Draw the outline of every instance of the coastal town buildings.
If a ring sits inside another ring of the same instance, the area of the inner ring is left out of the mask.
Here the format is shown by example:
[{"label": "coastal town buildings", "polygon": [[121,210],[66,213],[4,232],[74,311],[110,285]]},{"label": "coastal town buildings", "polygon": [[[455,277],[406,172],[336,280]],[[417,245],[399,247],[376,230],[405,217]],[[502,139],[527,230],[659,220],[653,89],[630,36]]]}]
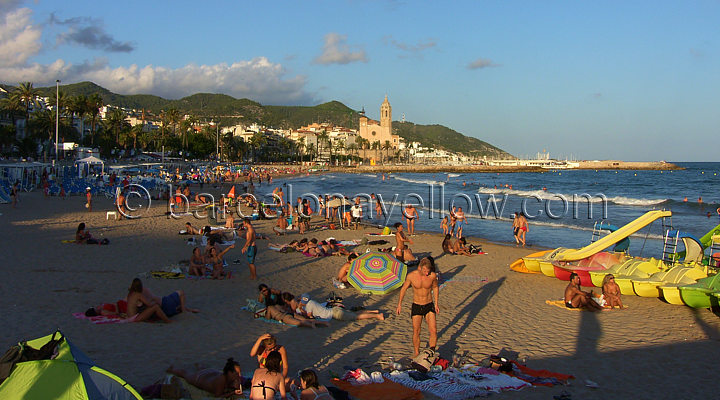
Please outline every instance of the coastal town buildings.
[{"label": "coastal town buildings", "polygon": [[393,134],[392,127],[392,108],[386,95],[384,100],[380,108],[380,113],[381,117],[379,122],[366,117],[363,109],[359,122],[359,136],[371,144],[377,142],[383,145],[389,142],[392,148],[398,148],[400,144],[400,137]]}]

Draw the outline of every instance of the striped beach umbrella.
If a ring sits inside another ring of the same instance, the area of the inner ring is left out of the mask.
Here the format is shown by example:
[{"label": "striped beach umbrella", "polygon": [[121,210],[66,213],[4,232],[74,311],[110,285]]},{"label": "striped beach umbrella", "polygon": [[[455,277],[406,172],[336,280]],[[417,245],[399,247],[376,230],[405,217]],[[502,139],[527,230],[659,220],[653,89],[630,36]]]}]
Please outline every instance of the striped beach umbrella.
[{"label": "striped beach umbrella", "polygon": [[352,261],[348,275],[348,279],[349,283],[362,293],[379,294],[386,294],[402,286],[405,280],[407,272],[407,266],[390,254],[381,252],[367,252]]}]

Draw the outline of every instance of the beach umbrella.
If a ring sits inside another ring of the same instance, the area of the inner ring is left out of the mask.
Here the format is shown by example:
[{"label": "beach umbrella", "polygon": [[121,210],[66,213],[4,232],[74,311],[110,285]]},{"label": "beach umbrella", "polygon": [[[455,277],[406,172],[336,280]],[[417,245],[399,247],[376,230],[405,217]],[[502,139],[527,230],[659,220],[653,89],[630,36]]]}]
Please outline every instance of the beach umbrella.
[{"label": "beach umbrella", "polygon": [[349,283],[362,293],[379,294],[386,294],[402,286],[405,280],[407,272],[407,266],[390,254],[381,252],[367,252],[352,261],[348,274],[348,279]]},{"label": "beach umbrella", "polygon": [[[0,384],[0,399],[65,399],[69,400],[84,399],[142,400],[141,396],[127,383],[117,376],[99,367],[74,345],[65,338],[57,345],[55,358],[18,362],[14,367],[8,378]],[[52,340],[59,338],[63,335],[59,332],[21,344],[37,350]]]},{"label": "beach umbrella", "polygon": [[349,202],[344,198],[336,198],[329,201],[328,200],[327,206],[332,208],[339,207],[344,205],[346,206],[350,206],[353,204]]}]

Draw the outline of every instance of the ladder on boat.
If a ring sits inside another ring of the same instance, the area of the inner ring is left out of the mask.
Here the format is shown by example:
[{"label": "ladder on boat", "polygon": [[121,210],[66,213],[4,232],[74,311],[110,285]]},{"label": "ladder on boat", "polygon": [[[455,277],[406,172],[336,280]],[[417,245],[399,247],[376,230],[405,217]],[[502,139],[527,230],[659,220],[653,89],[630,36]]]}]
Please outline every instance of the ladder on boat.
[{"label": "ladder on boat", "polygon": [[679,230],[674,230],[675,235],[671,235],[672,229],[667,229],[663,237],[663,244],[662,261],[670,264],[674,264],[677,260],[676,257],[677,249],[680,238],[679,236],[680,234]]},{"label": "ladder on boat", "polygon": [[720,267],[720,235],[713,235],[711,238],[711,243],[710,250],[709,261],[708,265],[712,267]]},{"label": "ladder on boat", "polygon": [[607,221],[602,220],[600,221],[596,221],[594,224],[590,243],[592,244],[593,243],[601,238],[601,231],[605,229],[606,231],[609,224],[609,222]]}]

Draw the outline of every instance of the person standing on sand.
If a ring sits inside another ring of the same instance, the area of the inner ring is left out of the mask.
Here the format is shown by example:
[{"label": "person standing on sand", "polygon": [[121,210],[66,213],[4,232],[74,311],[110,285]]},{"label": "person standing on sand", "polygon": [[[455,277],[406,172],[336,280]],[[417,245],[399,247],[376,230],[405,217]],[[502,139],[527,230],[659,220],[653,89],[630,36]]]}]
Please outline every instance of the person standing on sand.
[{"label": "person standing on sand", "polygon": [[463,211],[462,207],[458,207],[458,209],[455,213],[457,228],[456,232],[456,236],[458,239],[464,236],[462,234],[464,224],[467,224],[467,219]]},{"label": "person standing on sand", "polygon": [[523,247],[527,246],[526,245],[526,233],[528,232],[529,228],[528,222],[526,218],[523,213],[518,213],[516,219],[518,219],[517,225],[518,231],[518,238]]},{"label": "person standing on sand", "polygon": [[242,249],[242,253],[246,255],[248,261],[250,272],[250,279],[253,280],[257,279],[255,264],[254,264],[257,251],[257,247],[255,243],[255,232],[254,228],[251,223],[250,219],[246,218],[242,221],[246,230],[245,237],[246,235],[246,243]]},{"label": "person standing on sand", "polygon": [[518,225],[519,221],[518,212],[515,212],[512,226],[513,230],[513,235],[516,242],[516,246],[520,245],[519,235],[518,237],[519,231],[519,227]]},{"label": "person standing on sand", "polygon": [[86,204],[85,206],[88,210],[88,212],[92,212],[92,196],[91,189],[92,188],[88,187],[86,189]]},{"label": "person standing on sand", "polygon": [[569,308],[585,308],[591,311],[599,311],[603,309],[597,302],[592,299],[592,292],[585,292],[580,289],[580,279],[577,273],[571,273],[569,283],[565,290],[564,298],[566,307]]},{"label": "person standing on sand", "polygon": [[10,195],[12,198],[12,208],[16,208],[17,202],[18,202],[19,184],[19,180],[16,180],[11,189]]},{"label": "person standing on sand", "polygon": [[415,208],[412,204],[408,204],[405,209],[403,213],[405,217],[408,227],[408,231],[409,235],[414,235],[415,220],[419,218],[419,214]]},{"label": "person standing on sand", "polygon": [[408,288],[412,285],[413,291],[413,302],[411,308],[411,315],[413,331],[413,335],[412,339],[413,343],[414,357],[419,356],[420,334],[423,318],[427,322],[429,334],[429,347],[434,351],[437,344],[437,336],[436,317],[439,312],[439,294],[438,279],[435,269],[434,261],[426,257],[421,260],[416,270],[407,274],[406,280],[401,289],[398,303],[396,311],[397,315],[401,315],[402,302]]}]

